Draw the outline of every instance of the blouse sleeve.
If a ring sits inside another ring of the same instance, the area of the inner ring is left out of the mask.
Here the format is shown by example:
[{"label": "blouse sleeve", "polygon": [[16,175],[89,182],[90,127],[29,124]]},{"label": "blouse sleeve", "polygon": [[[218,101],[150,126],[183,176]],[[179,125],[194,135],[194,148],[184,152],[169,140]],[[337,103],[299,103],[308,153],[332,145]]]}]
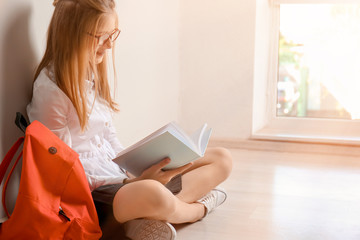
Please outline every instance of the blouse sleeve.
[{"label": "blouse sleeve", "polygon": [[[27,107],[27,112],[30,122],[37,120],[43,124],[53,132],[63,141],[69,146],[72,147],[71,137],[67,122],[68,116],[70,114],[71,106],[71,102],[68,98],[56,84],[49,79],[37,79],[34,84],[32,101]],[[46,77],[41,75],[38,77]]]},{"label": "blouse sleeve", "polygon": [[106,130],[105,137],[107,140],[111,145],[114,150],[116,155],[118,155],[124,148],[122,144],[120,142],[116,135],[116,130],[111,121],[109,121]]}]

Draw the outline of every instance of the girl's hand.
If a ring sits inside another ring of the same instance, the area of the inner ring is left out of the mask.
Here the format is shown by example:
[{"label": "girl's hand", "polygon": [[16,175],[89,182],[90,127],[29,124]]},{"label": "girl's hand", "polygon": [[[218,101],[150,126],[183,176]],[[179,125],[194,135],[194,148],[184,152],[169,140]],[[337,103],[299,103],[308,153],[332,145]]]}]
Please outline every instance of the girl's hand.
[{"label": "girl's hand", "polygon": [[192,166],[192,163],[189,163],[181,167],[174,169],[163,171],[162,168],[163,168],[171,162],[170,158],[165,158],[160,162],[150,167],[143,172],[140,176],[135,178],[129,179],[125,182],[127,183],[139,180],[150,179],[156,180],[165,185],[167,183],[174,177],[179,174],[183,173],[186,170]]}]

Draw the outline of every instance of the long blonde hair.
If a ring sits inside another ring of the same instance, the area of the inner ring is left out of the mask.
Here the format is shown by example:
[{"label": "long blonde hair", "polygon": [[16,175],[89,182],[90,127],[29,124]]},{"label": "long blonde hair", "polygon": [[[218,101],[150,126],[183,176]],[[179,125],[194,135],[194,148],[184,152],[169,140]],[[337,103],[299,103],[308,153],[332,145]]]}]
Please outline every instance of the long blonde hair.
[{"label": "long blonde hair", "polygon": [[[88,111],[85,84],[85,79],[93,74],[95,79],[95,96],[100,96],[105,100],[109,108],[114,111],[118,111],[117,105],[112,99],[108,82],[106,56],[100,64],[95,64],[95,56],[89,52],[95,52],[96,38],[89,37],[89,33],[95,36],[100,21],[108,14],[115,13],[115,5],[114,0],[54,0],[55,9],[48,29],[47,45],[45,53],[35,73],[34,82],[42,70],[48,66],[52,66],[54,72],[55,80],[60,89],[68,96],[76,110],[82,131],[85,129],[88,123]],[[114,47],[113,49],[112,59],[114,67]],[[89,46],[93,46],[93,49],[89,50]],[[115,69],[113,66],[115,76],[116,76]]]}]

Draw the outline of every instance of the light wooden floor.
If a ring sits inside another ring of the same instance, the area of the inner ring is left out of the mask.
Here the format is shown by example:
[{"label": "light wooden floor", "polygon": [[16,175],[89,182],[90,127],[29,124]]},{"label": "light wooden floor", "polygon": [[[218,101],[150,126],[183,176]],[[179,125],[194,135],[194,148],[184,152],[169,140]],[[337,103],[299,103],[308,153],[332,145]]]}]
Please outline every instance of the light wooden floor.
[{"label": "light wooden floor", "polygon": [[226,202],[200,222],[192,224],[176,226],[179,240],[229,240],[233,239],[258,240],[360,240],[360,157],[317,154],[304,154],[249,150],[233,149],[234,167],[231,177],[222,186],[228,190],[228,198]]}]

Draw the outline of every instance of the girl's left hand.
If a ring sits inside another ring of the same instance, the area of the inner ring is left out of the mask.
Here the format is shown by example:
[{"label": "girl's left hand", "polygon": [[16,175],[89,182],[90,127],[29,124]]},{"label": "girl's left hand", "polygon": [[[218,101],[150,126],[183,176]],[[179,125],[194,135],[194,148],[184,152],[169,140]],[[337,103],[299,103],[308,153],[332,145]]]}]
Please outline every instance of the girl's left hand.
[{"label": "girl's left hand", "polygon": [[174,177],[182,173],[192,166],[193,163],[189,163],[181,167],[169,170],[162,170],[162,169],[171,162],[170,158],[166,158],[164,159],[158,163],[152,166],[147,169],[138,177],[130,179],[127,179],[126,183],[134,182],[135,181],[147,179],[151,179],[156,180],[165,185],[166,184]]}]

